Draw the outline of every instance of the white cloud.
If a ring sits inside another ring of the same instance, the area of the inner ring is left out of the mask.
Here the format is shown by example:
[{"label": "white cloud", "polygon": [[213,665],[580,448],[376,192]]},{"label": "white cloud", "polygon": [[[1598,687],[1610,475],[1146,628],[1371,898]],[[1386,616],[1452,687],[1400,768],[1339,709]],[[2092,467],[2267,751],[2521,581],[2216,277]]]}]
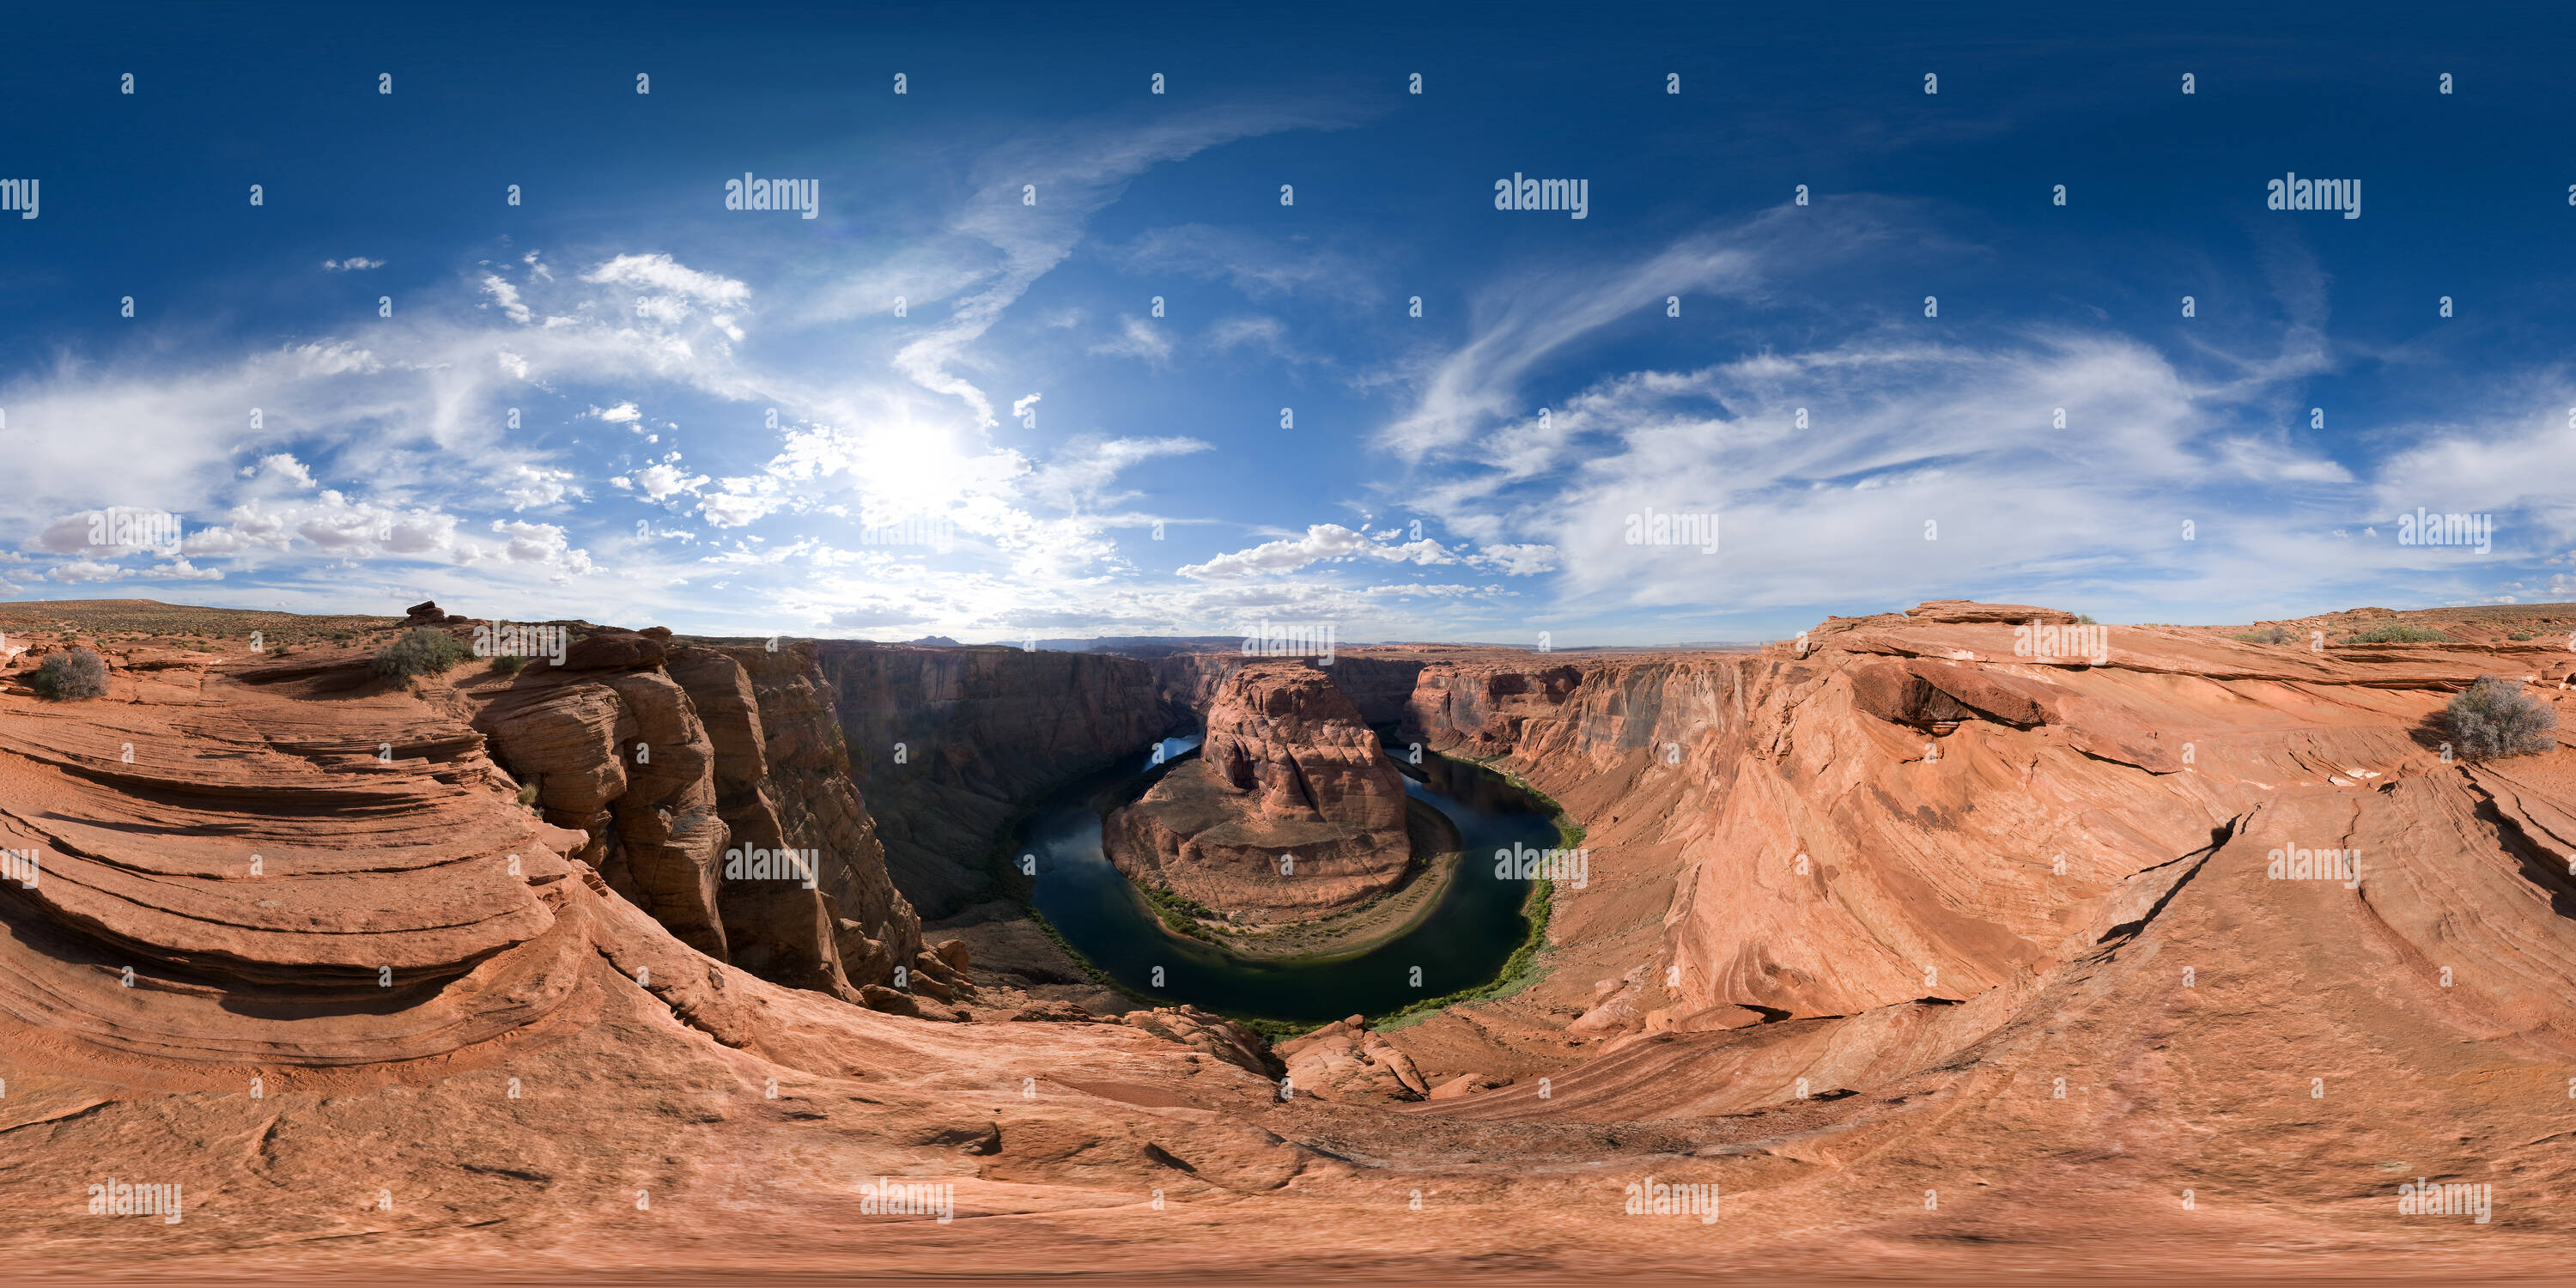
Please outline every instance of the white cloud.
[{"label": "white cloud", "polygon": [[533,321],[533,312],[522,300],[517,287],[496,275],[486,274],[481,280],[481,288],[511,321],[524,325]]},{"label": "white cloud", "polygon": [[1537,566],[1550,551],[1544,546],[1490,547],[1483,554],[1462,559],[1435,540],[1426,537],[1408,541],[1397,540],[1403,533],[1390,529],[1373,533],[1354,530],[1338,524],[1315,524],[1300,536],[1276,540],[1177,569],[1180,576],[1202,581],[1285,575],[1315,563],[1357,558],[1430,566],[1470,563],[1509,572],[1546,571]]},{"label": "white cloud", "polygon": [[1528,576],[1546,573],[1555,570],[1558,553],[1554,547],[1541,544],[1499,544],[1484,546],[1479,553],[1466,557],[1466,562],[1474,566],[1489,568],[1509,576]]},{"label": "white cloud", "polygon": [[669,254],[620,254],[581,276],[583,281],[644,289],[703,304],[731,306],[747,303],[752,293],[748,284],[716,274],[698,271],[677,263]]},{"label": "white cloud", "polygon": [[[980,427],[994,424],[992,402],[980,387],[952,370],[962,356],[1038,278],[1053,270],[1081,240],[1089,218],[1118,198],[1134,178],[1152,168],[1236,139],[1302,128],[1337,128],[1355,122],[1365,109],[1321,101],[1298,108],[1219,106],[1183,118],[1113,132],[1092,124],[1015,142],[984,155],[973,169],[973,193],[916,274],[954,302],[947,321],[904,345],[893,365],[924,390],[958,399],[971,411]],[[827,314],[844,317],[880,308],[892,293],[879,278],[833,294]],[[1024,194],[1034,191],[1035,205],[1023,204]]]},{"label": "white cloud", "polygon": [[1129,316],[1122,318],[1120,337],[1091,347],[1089,351],[1092,355],[1135,358],[1158,366],[1167,364],[1174,347],[1164,328],[1146,319]]},{"label": "white cloud", "polygon": [[571,491],[570,480],[575,476],[568,470],[522,464],[515,467],[514,481],[503,489],[503,499],[516,511],[559,504]]},{"label": "white cloud", "polygon": [[325,260],[322,267],[327,271],[343,272],[348,271],[364,271],[384,266],[385,260],[354,256],[344,260]]},{"label": "white cloud", "polygon": [[1134,465],[1156,458],[1189,455],[1212,450],[1211,445],[1189,437],[1157,438],[1077,439],[1067,443],[1049,462],[1033,471],[1027,487],[1032,498],[1067,511],[1094,510],[1131,499],[1133,492],[1110,492],[1110,483]]},{"label": "white cloud", "polygon": [[94,583],[116,580],[127,575],[127,570],[117,566],[92,560],[75,560],[55,567],[46,574],[53,581],[70,584]]},{"label": "white cloud", "polygon": [[647,466],[617,480],[621,484],[639,490],[648,498],[657,502],[666,501],[684,492],[695,493],[712,480],[707,475],[691,475],[679,465],[681,454],[674,451],[663,460]]},{"label": "white cloud", "polygon": [[187,558],[180,558],[167,563],[155,566],[144,571],[142,575],[149,578],[207,581],[222,580],[224,575],[220,570],[196,568]]},{"label": "white cloud", "polygon": [[788,503],[776,479],[768,477],[738,477],[723,479],[720,491],[701,495],[700,512],[707,521],[719,527],[740,527],[762,519]]},{"label": "white cloud", "polygon": [[296,487],[307,488],[316,486],[316,480],[307,467],[289,453],[276,453],[262,457],[257,464],[257,471],[269,478],[282,481]]}]

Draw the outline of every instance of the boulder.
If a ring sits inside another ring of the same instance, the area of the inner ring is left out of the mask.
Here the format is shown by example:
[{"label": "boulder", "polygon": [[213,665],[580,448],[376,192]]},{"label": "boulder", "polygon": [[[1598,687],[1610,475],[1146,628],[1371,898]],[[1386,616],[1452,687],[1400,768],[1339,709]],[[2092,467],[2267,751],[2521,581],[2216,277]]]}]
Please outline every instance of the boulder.
[{"label": "boulder", "polygon": [[611,629],[593,632],[572,645],[566,655],[565,668],[571,670],[641,670],[660,666],[668,651],[661,640],[638,632]]},{"label": "boulder", "polygon": [[1121,1022],[1175,1042],[1182,1043],[1225,1062],[1267,1078],[1279,1077],[1283,1069],[1264,1038],[1220,1016],[1186,1006],[1131,1012]]},{"label": "boulder", "polygon": [[490,737],[500,760],[523,780],[539,784],[539,802],[551,821],[563,826],[581,828],[627,789],[627,776],[619,752],[624,709],[615,692],[604,685],[584,683],[546,690],[537,700],[489,708],[475,722]]},{"label": "boulder", "polygon": [[1363,1017],[1355,1015],[1279,1044],[1275,1049],[1286,1065],[1286,1073],[1295,1094],[1342,1103],[1414,1102],[1428,1097],[1428,1084],[1411,1058],[1382,1036],[1366,1029]]},{"label": "boulder", "polygon": [[1468,1073],[1444,1082],[1429,1092],[1428,1099],[1437,1101],[1458,1098],[1509,1084],[1509,1080],[1478,1073]]},{"label": "boulder", "polygon": [[921,1017],[922,1011],[918,1001],[912,994],[881,985],[869,984],[859,987],[863,1005],[872,1010],[892,1014]]}]

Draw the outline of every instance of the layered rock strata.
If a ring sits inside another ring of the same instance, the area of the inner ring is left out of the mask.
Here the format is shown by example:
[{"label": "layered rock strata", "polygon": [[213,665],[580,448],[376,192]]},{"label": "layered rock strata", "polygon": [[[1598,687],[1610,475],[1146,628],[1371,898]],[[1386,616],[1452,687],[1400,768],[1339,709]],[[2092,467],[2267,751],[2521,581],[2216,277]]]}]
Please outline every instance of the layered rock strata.
[{"label": "layered rock strata", "polygon": [[1119,655],[987,647],[940,648],[823,641],[814,646],[820,688],[841,726],[857,784],[872,807],[894,885],[926,916],[938,918],[994,893],[993,864],[995,840],[1021,811],[1060,787],[1136,758],[1174,727],[1148,663]]},{"label": "layered rock strata", "polygon": [[1122,872],[1141,884],[1163,888],[1218,911],[1258,922],[1315,915],[1355,904],[1400,882],[1411,859],[1403,779],[1352,705],[1321,672],[1298,664],[1256,663],[1226,677],[1211,707],[1200,755],[1173,768],[1138,799],[1107,817],[1103,846]]}]

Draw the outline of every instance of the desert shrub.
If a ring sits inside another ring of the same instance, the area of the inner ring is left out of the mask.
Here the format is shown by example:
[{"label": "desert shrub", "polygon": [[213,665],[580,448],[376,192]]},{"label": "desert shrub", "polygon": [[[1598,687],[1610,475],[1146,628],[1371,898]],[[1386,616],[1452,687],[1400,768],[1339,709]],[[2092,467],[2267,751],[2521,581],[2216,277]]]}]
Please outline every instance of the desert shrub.
[{"label": "desert shrub", "polygon": [[91,649],[75,647],[67,651],[49,655],[28,677],[29,682],[39,696],[49,699],[66,700],[101,697],[105,694],[107,670],[103,659]]},{"label": "desert shrub", "polygon": [[469,647],[443,631],[425,627],[414,629],[377,654],[373,663],[374,672],[379,676],[395,679],[407,679],[415,676],[440,674],[453,667],[470,655]]},{"label": "desert shrub", "polygon": [[2511,633],[2508,638],[2515,641],[2527,641],[2534,638],[2534,633],[2526,630]]},{"label": "desert shrub", "polygon": [[528,665],[530,659],[522,655],[510,654],[502,654],[491,657],[488,669],[494,672],[505,675],[515,675]]},{"label": "desert shrub", "polygon": [[2469,759],[2478,760],[2534,753],[2555,747],[2556,712],[2552,706],[2524,692],[2519,684],[2498,676],[2482,676],[2447,705],[2447,721],[2457,752]]},{"label": "desert shrub", "polygon": [[2276,625],[2267,629],[2238,633],[2230,637],[2237,641],[2250,643],[2278,645],[2286,643],[2295,638],[2285,628]]},{"label": "desert shrub", "polygon": [[2089,614],[2079,614],[2076,620],[2078,625],[2093,625],[2098,624],[2095,618]]},{"label": "desert shrub", "polygon": [[2396,623],[2386,623],[2351,633],[2337,642],[2344,644],[2411,643],[2450,642],[2451,637],[2439,629],[2422,628]]}]

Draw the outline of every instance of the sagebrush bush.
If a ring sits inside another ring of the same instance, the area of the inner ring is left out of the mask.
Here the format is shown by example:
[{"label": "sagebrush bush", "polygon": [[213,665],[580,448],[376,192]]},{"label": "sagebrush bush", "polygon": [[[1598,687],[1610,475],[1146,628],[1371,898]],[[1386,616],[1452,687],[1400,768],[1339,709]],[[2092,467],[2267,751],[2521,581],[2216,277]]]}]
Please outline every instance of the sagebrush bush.
[{"label": "sagebrush bush", "polygon": [[414,629],[377,654],[373,663],[374,673],[387,678],[400,679],[444,673],[470,656],[470,648],[442,630],[424,627]]},{"label": "sagebrush bush", "polygon": [[2457,752],[2468,759],[2479,760],[2542,752],[2555,746],[2556,713],[2552,706],[2524,692],[2518,683],[2496,676],[2482,676],[2447,705],[2447,722]]},{"label": "sagebrush bush", "polygon": [[2275,625],[2265,630],[2252,631],[2235,634],[2230,638],[2242,642],[2279,645],[2290,641],[2293,637],[2285,628]]},{"label": "sagebrush bush", "polygon": [[91,649],[76,647],[67,651],[49,655],[27,679],[38,695],[47,699],[66,700],[101,697],[106,693],[107,669],[103,659]]},{"label": "sagebrush bush", "polygon": [[2387,623],[2357,631],[2342,638],[2338,643],[2349,644],[2449,642],[2452,638],[2441,630],[2394,623]]},{"label": "sagebrush bush", "polygon": [[530,659],[523,655],[511,654],[501,654],[491,657],[489,664],[489,670],[505,675],[513,675],[525,668],[529,663]]}]

